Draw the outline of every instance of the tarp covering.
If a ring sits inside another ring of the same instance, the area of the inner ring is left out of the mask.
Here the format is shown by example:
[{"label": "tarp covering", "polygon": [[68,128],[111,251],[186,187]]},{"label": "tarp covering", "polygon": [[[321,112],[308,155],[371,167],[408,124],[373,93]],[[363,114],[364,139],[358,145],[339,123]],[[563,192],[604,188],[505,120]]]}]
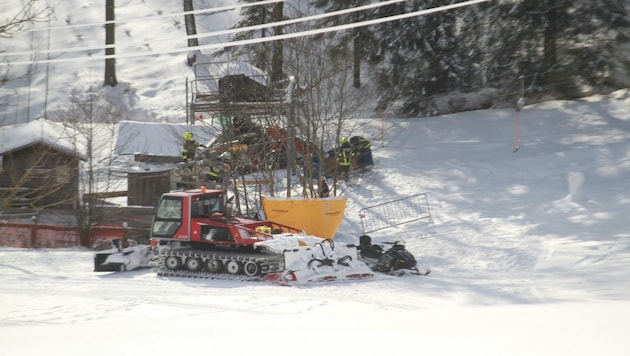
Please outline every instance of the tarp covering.
[{"label": "tarp covering", "polygon": [[199,120],[196,125],[190,125],[183,123],[163,123],[128,121],[120,121],[115,148],[116,155],[126,155],[139,153],[157,155],[181,156],[181,151],[183,147],[183,134],[186,132],[192,132],[195,140],[201,144],[206,146],[210,145],[221,132],[221,126],[209,122]]},{"label": "tarp covering", "polygon": [[262,202],[263,208],[267,219],[276,222],[304,230],[307,234],[325,238],[333,239],[337,230],[342,222],[344,215],[347,197],[339,197],[319,199],[270,198],[262,196]]}]

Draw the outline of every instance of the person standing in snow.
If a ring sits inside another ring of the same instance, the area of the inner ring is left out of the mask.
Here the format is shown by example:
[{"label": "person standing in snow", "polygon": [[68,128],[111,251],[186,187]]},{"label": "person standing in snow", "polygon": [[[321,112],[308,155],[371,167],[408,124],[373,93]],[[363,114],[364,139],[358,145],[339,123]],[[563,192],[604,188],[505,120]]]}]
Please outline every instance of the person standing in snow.
[{"label": "person standing in snow", "polygon": [[337,154],[338,161],[340,174],[341,174],[343,179],[346,180],[349,178],[349,174],[351,169],[352,153],[351,145],[346,137],[342,137],[340,141],[341,145]]}]

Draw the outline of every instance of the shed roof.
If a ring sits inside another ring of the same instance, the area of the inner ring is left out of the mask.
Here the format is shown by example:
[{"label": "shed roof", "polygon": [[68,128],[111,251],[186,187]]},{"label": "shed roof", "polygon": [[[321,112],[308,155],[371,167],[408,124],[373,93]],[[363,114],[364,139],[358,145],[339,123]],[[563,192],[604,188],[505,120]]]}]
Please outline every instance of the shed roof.
[{"label": "shed roof", "polygon": [[182,123],[161,123],[126,121],[120,121],[119,126],[115,149],[115,154],[120,155],[126,155],[139,153],[156,155],[177,156],[181,155],[183,140],[183,134],[186,132],[192,132],[195,140],[204,145],[209,145],[221,131],[221,128],[208,123],[200,123],[196,125],[190,125]]},{"label": "shed roof", "polygon": [[4,126],[0,127],[0,155],[20,150],[38,143],[48,146],[66,154],[77,157],[83,160],[87,160],[87,156],[84,152],[85,145],[77,137],[77,132],[71,127],[58,122],[41,118],[30,122],[22,124]]}]

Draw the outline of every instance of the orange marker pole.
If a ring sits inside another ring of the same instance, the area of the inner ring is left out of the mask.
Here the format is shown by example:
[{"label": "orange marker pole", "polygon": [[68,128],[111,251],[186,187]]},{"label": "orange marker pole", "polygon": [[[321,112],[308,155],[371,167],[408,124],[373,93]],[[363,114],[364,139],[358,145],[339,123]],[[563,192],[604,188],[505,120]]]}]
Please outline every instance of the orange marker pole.
[{"label": "orange marker pole", "polygon": [[517,152],[519,149],[519,140],[520,118],[520,112],[523,107],[524,107],[525,101],[523,97],[520,97],[516,104],[515,121],[515,127],[514,146],[513,153]]},{"label": "orange marker pole", "polygon": [[384,109],[381,111],[382,115],[382,120],[381,137],[381,146],[385,145],[384,144]]},{"label": "orange marker pole", "polygon": [[520,116],[520,112],[517,108],[517,110],[515,114],[515,129],[514,144],[514,148],[513,152],[517,152],[519,149],[519,134]]}]

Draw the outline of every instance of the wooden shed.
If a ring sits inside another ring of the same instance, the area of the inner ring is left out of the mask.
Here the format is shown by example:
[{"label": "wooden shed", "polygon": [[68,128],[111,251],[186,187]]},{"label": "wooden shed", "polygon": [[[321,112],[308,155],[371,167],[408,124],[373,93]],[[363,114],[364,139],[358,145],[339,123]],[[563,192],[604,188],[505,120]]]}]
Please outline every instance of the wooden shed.
[{"label": "wooden shed", "polygon": [[166,169],[162,170],[155,170],[143,172],[132,172],[128,173],[128,199],[127,204],[131,206],[156,206],[159,197],[164,193],[170,191],[170,173],[171,169]]},{"label": "wooden shed", "polygon": [[40,119],[24,124],[0,127],[0,206],[24,206],[44,208],[66,208],[73,209],[77,208],[79,201],[79,169],[81,160],[86,160],[85,156],[79,152],[73,130],[61,124],[44,119]]}]

